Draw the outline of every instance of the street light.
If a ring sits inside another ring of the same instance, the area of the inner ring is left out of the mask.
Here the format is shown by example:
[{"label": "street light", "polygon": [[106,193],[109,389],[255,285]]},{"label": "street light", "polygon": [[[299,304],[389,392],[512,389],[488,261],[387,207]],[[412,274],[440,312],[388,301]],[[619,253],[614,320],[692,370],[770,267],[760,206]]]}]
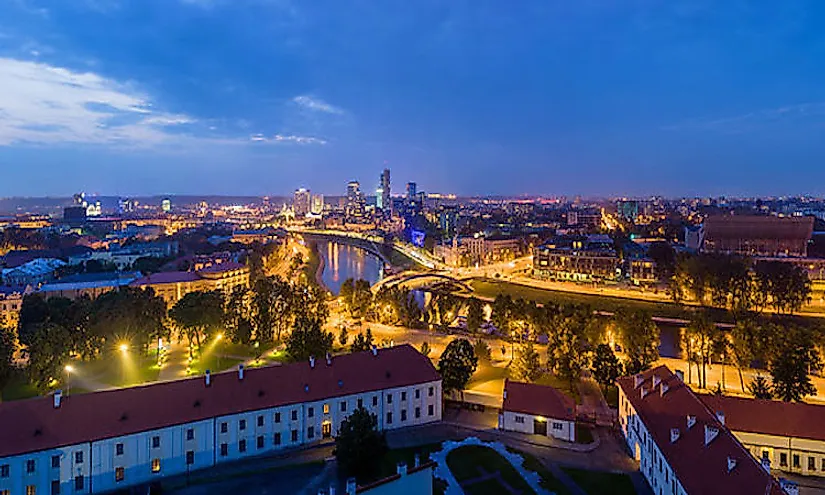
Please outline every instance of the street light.
[{"label": "street light", "polygon": [[66,381],[66,394],[68,397],[70,390],[70,375],[74,370],[74,369],[71,365],[67,365],[63,368],[66,373],[67,380]]},{"label": "street light", "polygon": [[126,344],[124,343],[119,345],[119,350],[122,352],[127,352],[129,348],[130,347]]}]

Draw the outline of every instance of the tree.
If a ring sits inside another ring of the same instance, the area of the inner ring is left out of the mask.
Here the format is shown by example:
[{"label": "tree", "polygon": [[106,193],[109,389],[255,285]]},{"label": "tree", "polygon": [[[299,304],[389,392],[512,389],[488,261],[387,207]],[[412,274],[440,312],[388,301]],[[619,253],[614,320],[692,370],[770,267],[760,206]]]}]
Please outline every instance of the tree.
[{"label": "tree", "polygon": [[429,357],[430,352],[431,354],[431,349],[428,343],[429,342],[424,341],[420,347],[420,353],[426,357]]},{"label": "tree", "polygon": [[41,392],[47,391],[50,383],[53,379],[59,378],[65,362],[68,358],[70,349],[70,336],[67,329],[50,321],[37,328],[31,337],[30,343],[24,351],[28,359],[27,373],[30,381]]},{"label": "tree", "polygon": [[676,266],[676,261],[675,250],[666,242],[653,242],[648,249],[648,257],[655,262],[655,270],[657,278],[661,280],[668,280],[673,276]]},{"label": "tree", "polygon": [[733,363],[737,370],[739,378],[741,391],[745,394],[745,385],[742,370],[751,366],[755,358],[755,352],[757,332],[757,324],[754,318],[741,318],[737,320],[730,334],[731,340],[729,348]]},{"label": "tree", "polygon": [[189,292],[175,304],[169,312],[170,317],[176,324],[181,335],[186,337],[188,341],[190,358],[194,355],[194,347],[200,348],[202,341],[209,338],[212,333],[220,328],[225,319],[223,296],[219,291],[199,292]]},{"label": "tree", "polygon": [[592,370],[594,379],[604,388],[614,384],[622,373],[622,364],[608,344],[599,344],[595,350],[592,362]]},{"label": "tree", "polygon": [[539,355],[535,349],[532,340],[520,346],[516,354],[513,366],[513,373],[515,378],[521,381],[530,382],[534,382],[540,378],[542,374]]},{"label": "tree", "polygon": [[12,328],[5,326],[5,322],[0,319],[0,391],[7,384],[14,371],[14,355],[16,347],[15,342],[15,334]]},{"label": "tree", "polygon": [[484,312],[482,302],[478,299],[472,296],[469,301],[468,306],[466,322],[467,330],[472,333],[475,333],[479,331],[484,321]]},{"label": "tree", "polygon": [[339,432],[335,439],[335,454],[339,470],[343,476],[353,476],[357,478],[369,478],[380,469],[381,461],[388,450],[384,433],[378,431],[378,420],[376,416],[360,406],[342,422]]},{"label": "tree", "polygon": [[492,307],[491,320],[500,333],[504,335],[509,335],[510,325],[513,315],[513,303],[512,298],[508,295],[499,294],[496,297],[491,307]]},{"label": "tree", "polygon": [[473,346],[474,352],[480,361],[489,363],[491,361],[492,357],[490,348],[486,341],[482,339],[477,339]]},{"label": "tree", "polygon": [[339,335],[338,340],[340,345],[342,346],[346,346],[348,342],[348,334],[347,330],[345,326],[342,326]]},{"label": "tree", "polygon": [[463,398],[463,391],[478,366],[478,359],[474,352],[472,344],[466,339],[454,339],[449,343],[439,359],[438,370],[442,378],[442,385],[445,391],[460,391]]},{"label": "tree", "polygon": [[302,315],[297,318],[292,331],[286,341],[286,350],[292,361],[299,361],[306,360],[312,356],[320,358],[326,355],[327,352],[331,351],[334,339],[333,334],[323,330],[321,321],[307,317]]},{"label": "tree", "polygon": [[289,282],[279,277],[269,277],[258,279],[253,288],[252,300],[251,317],[255,331],[255,340],[262,343],[268,343],[281,340],[281,334],[290,327],[294,318],[293,309],[297,304],[296,297],[296,291]]},{"label": "tree", "polygon": [[247,287],[239,286],[233,289],[226,301],[225,316],[227,338],[232,342],[236,343],[249,344],[252,339],[252,333],[253,327],[249,302],[251,298],[251,292]]},{"label": "tree", "polygon": [[782,314],[792,314],[799,311],[803,305],[809,302],[811,297],[811,283],[805,271],[799,266],[781,261],[759,261],[755,267],[756,279],[760,291],[767,295],[771,305],[776,312]]},{"label": "tree", "polygon": [[801,327],[790,327],[785,339],[781,343],[775,356],[771,362],[769,369],[772,379],[774,395],[786,402],[795,401],[800,403],[805,396],[816,394],[816,389],[808,374],[821,368],[821,363],[812,333],[809,329]]},{"label": "tree", "polygon": [[773,393],[770,384],[766,378],[759,373],[748,386],[748,389],[753,396],[757,399],[762,399],[769,400],[773,398]]},{"label": "tree", "polygon": [[350,310],[353,316],[360,318],[366,316],[373,302],[373,294],[369,282],[363,279],[359,279],[354,282],[351,308]]},{"label": "tree", "polygon": [[696,363],[697,369],[697,374],[700,388],[707,388],[706,375],[707,367],[712,350],[712,345],[714,336],[717,331],[714,325],[711,321],[706,311],[698,311],[691,316],[691,320],[686,328],[686,339],[684,342],[688,349],[689,383],[691,382],[691,377],[690,362]]},{"label": "tree", "polygon": [[649,314],[644,311],[634,311],[620,310],[614,315],[621,342],[628,359],[626,372],[634,374],[648,369],[659,357],[658,347],[659,343],[659,330]]},{"label": "tree", "polygon": [[548,349],[548,367],[558,376],[568,382],[572,390],[573,384],[577,381],[588,364],[588,353],[586,349],[586,341],[580,337],[582,330],[581,321],[577,319],[574,314],[568,317],[559,319],[556,331],[551,334]]}]

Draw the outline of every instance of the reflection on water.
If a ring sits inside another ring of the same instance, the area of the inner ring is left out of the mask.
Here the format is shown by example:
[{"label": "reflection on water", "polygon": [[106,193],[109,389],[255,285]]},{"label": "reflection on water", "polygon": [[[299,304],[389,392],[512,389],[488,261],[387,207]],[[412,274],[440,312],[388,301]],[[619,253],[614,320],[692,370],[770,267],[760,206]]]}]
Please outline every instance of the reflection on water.
[{"label": "reflection on water", "polygon": [[324,262],[324,269],[322,275],[322,280],[329,290],[337,295],[343,282],[349,278],[366,280],[372,285],[382,278],[384,269],[383,264],[379,258],[360,248],[335,242],[320,241],[318,245],[318,251]]}]

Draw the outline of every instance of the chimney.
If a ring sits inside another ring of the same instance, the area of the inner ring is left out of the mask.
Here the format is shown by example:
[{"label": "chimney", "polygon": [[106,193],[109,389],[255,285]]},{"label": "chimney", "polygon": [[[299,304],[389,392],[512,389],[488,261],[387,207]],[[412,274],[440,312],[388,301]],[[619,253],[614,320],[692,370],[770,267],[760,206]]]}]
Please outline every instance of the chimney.
[{"label": "chimney", "polygon": [[671,443],[674,443],[679,439],[680,435],[680,430],[677,428],[671,428],[670,433],[670,439]]},{"label": "chimney", "polygon": [[503,392],[503,399],[507,400],[507,391],[506,388]]},{"label": "chimney", "polygon": [[371,351],[373,355],[373,356],[377,356],[378,352],[377,346],[373,344],[371,347]]},{"label": "chimney", "polygon": [[643,386],[640,389],[640,395],[642,399],[646,397],[649,394],[650,390]]},{"label": "chimney", "polygon": [[315,366],[315,358],[314,356],[310,356],[309,360],[310,366],[313,370]]},{"label": "chimney", "polygon": [[667,392],[669,389],[669,388],[668,384],[664,383],[661,383],[660,388],[660,396],[664,397],[664,396]]},{"label": "chimney", "polygon": [[687,428],[690,429],[695,425],[696,421],[696,416],[690,415],[688,415],[687,418]]},{"label": "chimney", "polygon": [[653,387],[654,388],[658,386],[661,382],[662,381],[660,377],[658,375],[654,375],[652,379]]},{"label": "chimney", "polygon": [[737,465],[737,460],[729,456],[727,458],[727,470],[729,474]]},{"label": "chimney", "polygon": [[708,425],[705,425],[705,446],[707,446],[717,437],[719,433],[719,429],[716,427]]},{"label": "chimney", "polygon": [[211,384],[211,371],[207,369],[205,373],[205,384],[208,388]]},{"label": "chimney", "polygon": [[421,462],[420,459],[420,454],[416,453],[414,456],[414,467],[420,467]]},{"label": "chimney", "polygon": [[634,388],[639,388],[642,384],[644,380],[643,376],[641,374],[638,374],[634,375]]},{"label": "chimney", "polygon": [[56,390],[53,395],[54,405],[54,409],[60,408],[61,404],[62,394],[62,390]]},{"label": "chimney", "polygon": [[355,478],[353,477],[352,477],[347,479],[346,484],[346,495],[356,495],[357,491],[357,483]]},{"label": "chimney", "polygon": [[681,370],[675,370],[675,374],[680,381],[684,382],[684,372]]},{"label": "chimney", "polygon": [[245,368],[243,364],[239,364],[238,371],[238,376],[239,380],[243,380],[244,378],[244,374]]},{"label": "chimney", "polygon": [[402,461],[397,464],[397,474],[401,475],[402,477],[407,475],[407,463]]},{"label": "chimney", "polygon": [[718,411],[716,411],[716,417],[721,424],[724,425],[725,425],[725,415],[724,411],[720,410]]},{"label": "chimney", "polygon": [[330,353],[328,351],[326,354],[326,362],[328,366],[331,366],[332,362],[332,357]]},{"label": "chimney", "polygon": [[771,464],[770,459],[766,458],[762,458],[761,460],[761,464],[763,468],[766,472],[770,474],[771,470],[770,466]]}]

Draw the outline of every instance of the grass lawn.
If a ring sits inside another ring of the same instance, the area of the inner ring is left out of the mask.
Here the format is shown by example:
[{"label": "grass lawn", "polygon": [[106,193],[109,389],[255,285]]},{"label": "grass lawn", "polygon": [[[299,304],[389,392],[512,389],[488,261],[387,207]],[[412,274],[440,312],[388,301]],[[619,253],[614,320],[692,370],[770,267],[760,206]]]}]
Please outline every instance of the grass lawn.
[{"label": "grass lawn", "polygon": [[39,395],[36,389],[31,385],[22,372],[19,372],[14,374],[5,387],[0,392],[0,402],[17,400],[35,397]]},{"label": "grass lawn", "polygon": [[230,369],[244,361],[233,357],[219,357],[214,353],[210,353],[203,357],[195,359],[190,366],[191,370],[191,374],[203,374],[207,369],[214,373]]},{"label": "grass lawn", "polygon": [[156,363],[156,355],[152,353],[143,355],[133,352],[122,353],[115,352],[106,354],[92,361],[82,361],[73,364],[79,377],[86,377],[90,380],[113,386],[128,386],[157,381],[160,370]]},{"label": "grass lawn", "polygon": [[494,480],[469,484],[463,484],[467,481],[478,478],[484,474],[500,473],[501,479],[508,484],[519,493],[526,494],[531,494],[535,493],[507,460],[492,449],[482,446],[471,445],[460,447],[450,452],[447,456],[447,464],[457,481],[462,484],[463,491],[469,495],[489,495],[506,493],[506,489],[498,482]]},{"label": "grass lawn", "polygon": [[601,495],[605,494],[616,495],[636,495],[635,489],[629,476],[624,474],[613,473],[598,471],[591,471],[573,468],[562,468],[576,483],[580,487],[590,495]]},{"label": "grass lawn", "polygon": [[566,487],[537,459],[530,454],[514,449],[508,448],[508,451],[521,455],[524,459],[523,467],[528,470],[537,473],[541,479],[540,486],[559,495],[569,495],[570,493]]},{"label": "grass lawn", "polygon": [[580,424],[576,424],[576,443],[583,444],[589,444],[593,442],[593,438],[592,431],[588,426]]}]

